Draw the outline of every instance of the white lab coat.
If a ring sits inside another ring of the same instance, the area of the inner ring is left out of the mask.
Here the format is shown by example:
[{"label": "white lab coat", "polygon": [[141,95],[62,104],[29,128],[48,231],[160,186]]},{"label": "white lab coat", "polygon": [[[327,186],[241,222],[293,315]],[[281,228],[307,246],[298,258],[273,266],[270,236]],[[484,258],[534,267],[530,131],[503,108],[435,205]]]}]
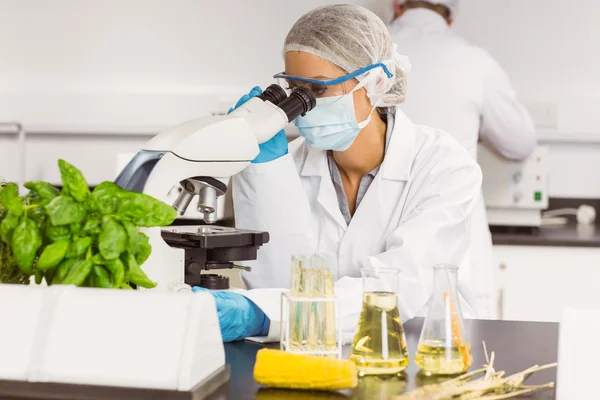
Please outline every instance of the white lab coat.
[{"label": "white lab coat", "polygon": [[[428,125],[448,132],[464,146],[472,157],[476,159],[478,138],[507,159],[523,159],[533,151],[536,141],[533,123],[526,109],[518,100],[507,75],[492,57],[485,51],[472,45],[451,30],[444,19],[435,12],[425,9],[410,9],[390,26],[390,31],[400,53],[408,56],[413,67],[409,75],[407,99],[400,107],[415,123]],[[478,314],[482,317],[494,317],[496,313],[493,304],[495,290],[492,245],[482,193],[478,200],[473,220],[471,262],[473,266]]]},{"label": "white lab coat", "polygon": [[323,252],[333,261],[332,270],[337,280],[335,290],[341,300],[344,331],[354,332],[362,303],[360,268],[366,266],[383,266],[401,269],[399,296],[400,313],[404,321],[413,317],[424,307],[432,291],[433,266],[445,263],[459,265],[459,293],[464,314],[473,316],[470,271],[468,258],[470,218],[480,190],[481,174],[479,167],[463,148],[447,134],[427,127],[414,125],[401,111],[397,111],[392,136],[380,169],[348,226],[342,216],[328,167],[326,151],[310,148],[301,137],[292,143],[288,154],[272,162],[251,165],[233,178],[233,197],[237,228],[269,231],[271,240],[259,250],[258,260],[251,263],[252,271],[242,275],[249,290],[244,294],[257,304],[272,321],[268,340],[278,340],[281,289],[289,287],[292,254]]}]

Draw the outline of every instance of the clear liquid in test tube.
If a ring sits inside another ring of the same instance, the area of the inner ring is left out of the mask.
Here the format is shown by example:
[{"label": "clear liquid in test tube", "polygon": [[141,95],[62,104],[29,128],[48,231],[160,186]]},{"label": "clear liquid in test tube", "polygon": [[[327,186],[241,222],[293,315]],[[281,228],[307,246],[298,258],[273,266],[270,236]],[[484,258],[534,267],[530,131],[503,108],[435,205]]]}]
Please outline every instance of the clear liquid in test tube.
[{"label": "clear liquid in test tube", "polygon": [[[324,328],[323,327],[324,333],[325,341],[324,339],[325,350],[332,351],[337,348],[337,343],[335,309],[335,303],[331,302],[327,302],[323,304],[325,309]],[[334,277],[332,273],[328,271],[327,273],[323,275],[324,297],[327,298],[334,298]]]},{"label": "clear liquid in test tube", "polygon": [[[322,302],[318,304],[319,338],[318,342],[319,346],[319,350],[333,351],[337,348],[336,335],[335,304],[332,302]],[[312,265],[319,271],[320,281],[320,298],[334,298],[334,278],[331,272],[328,259],[323,255],[318,254],[313,257]]]},{"label": "clear liquid in test tube", "polygon": [[301,298],[305,296],[308,261],[306,257],[302,256],[294,256],[292,259],[292,265],[290,291],[290,312],[289,319],[290,341],[289,345],[291,350],[303,350],[307,344],[307,310],[304,302],[298,301],[294,301],[294,298]]},{"label": "clear liquid in test tube", "polygon": [[[306,303],[308,313],[307,336],[307,351],[319,351],[322,346],[322,336],[320,333],[322,329],[322,313],[320,309],[321,302],[314,301]],[[322,297],[322,289],[321,270],[313,264],[307,270],[307,283],[306,298],[318,300]]]}]

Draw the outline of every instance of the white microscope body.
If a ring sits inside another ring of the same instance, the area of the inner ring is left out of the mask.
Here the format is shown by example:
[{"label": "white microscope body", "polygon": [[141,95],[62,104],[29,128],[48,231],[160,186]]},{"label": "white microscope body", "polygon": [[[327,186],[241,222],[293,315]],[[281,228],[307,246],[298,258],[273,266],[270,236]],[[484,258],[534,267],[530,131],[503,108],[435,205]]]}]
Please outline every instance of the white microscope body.
[{"label": "white microscope body", "polygon": [[[272,85],[259,97],[253,98],[228,115],[198,118],[173,127],[150,140],[125,168],[116,180],[117,184],[126,189],[142,192],[165,202],[171,189],[179,182],[182,186],[181,193],[173,206],[183,215],[193,196],[200,195],[199,210],[203,212],[205,223],[216,223],[216,198],[224,193],[229,178],[243,170],[259,153],[259,144],[267,141],[298,116],[311,110],[317,102],[309,90],[296,90],[288,97],[277,85]],[[142,267],[150,279],[158,283],[158,290],[190,290],[184,281],[184,250],[169,246],[163,239],[159,227],[144,230],[150,239],[152,250],[151,255]]]}]

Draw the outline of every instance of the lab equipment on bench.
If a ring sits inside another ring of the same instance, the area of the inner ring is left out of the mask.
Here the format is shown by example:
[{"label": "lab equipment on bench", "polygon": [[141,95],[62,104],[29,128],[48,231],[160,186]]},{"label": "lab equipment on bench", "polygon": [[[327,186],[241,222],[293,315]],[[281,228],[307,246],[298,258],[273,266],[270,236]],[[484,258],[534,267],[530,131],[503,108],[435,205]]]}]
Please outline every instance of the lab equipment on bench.
[{"label": "lab equipment on bench", "polygon": [[396,375],[403,371],[409,363],[409,359],[406,340],[398,307],[398,295],[400,279],[400,270],[391,268],[363,268],[361,271],[363,287],[363,305],[357,329],[354,338],[350,359],[355,362],[360,376],[371,375]]},{"label": "lab equipment on bench", "polygon": [[550,210],[543,213],[543,220],[544,224],[561,225],[567,225],[570,219],[566,216],[575,216],[576,218],[577,224],[584,226],[589,226],[593,225],[596,219],[596,210],[592,205],[583,204],[576,208],[566,208]]},{"label": "lab equipment on bench", "polygon": [[458,267],[441,265],[434,268],[433,294],[428,303],[429,309],[422,329],[415,359],[415,363],[419,366],[425,375],[456,375],[466,372],[473,362],[469,341],[465,329],[457,291],[457,277]]},{"label": "lab equipment on bench", "polygon": [[478,161],[483,173],[483,192],[489,225],[493,226],[539,228],[542,224],[542,211],[548,208],[549,179],[548,166],[548,148],[544,146],[538,146],[531,155],[522,161],[512,161],[504,159],[483,145],[479,145],[478,154]]},{"label": "lab equipment on bench", "polygon": [[190,399],[204,398],[229,380],[229,368],[226,363],[214,298],[208,293],[185,295],[171,292],[98,289],[59,285],[48,286],[0,285],[0,318],[3,327],[0,331],[0,398],[57,399],[100,399],[164,398]]},{"label": "lab equipment on bench", "polygon": [[143,267],[147,275],[158,284],[158,288],[164,290],[189,290],[189,286],[199,286],[203,284],[200,272],[204,270],[236,267],[235,261],[256,259],[256,250],[269,240],[268,233],[244,231],[211,226],[217,222],[217,201],[227,190],[226,182],[232,176],[243,170],[259,153],[259,144],[267,141],[297,117],[304,114],[314,108],[316,101],[311,91],[301,87],[296,89],[289,95],[277,85],[272,85],[260,95],[252,98],[228,115],[219,115],[195,119],[176,126],[156,136],[143,147],[118,176],[115,183],[126,189],[147,194],[163,201],[167,201],[169,191],[176,185],[180,186],[179,194],[172,205],[182,216],[195,196],[199,197],[198,210],[202,212],[204,221],[208,226],[169,227],[163,231],[150,229],[146,231],[153,250]]},{"label": "lab equipment on bench", "polygon": [[292,261],[290,291],[282,293],[282,313],[280,325],[281,341],[281,349],[291,353],[318,355],[341,359],[343,342],[340,317],[340,304],[334,293],[334,278],[329,266],[329,261],[322,255],[316,254],[311,256],[303,255],[293,256]]}]

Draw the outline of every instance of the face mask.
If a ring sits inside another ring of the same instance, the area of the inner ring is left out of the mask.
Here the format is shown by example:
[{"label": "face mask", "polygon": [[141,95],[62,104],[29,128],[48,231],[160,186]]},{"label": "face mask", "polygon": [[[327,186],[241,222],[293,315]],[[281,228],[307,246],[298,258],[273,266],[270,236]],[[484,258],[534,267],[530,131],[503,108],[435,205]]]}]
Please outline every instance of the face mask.
[{"label": "face mask", "polygon": [[359,123],[356,121],[356,117],[354,109],[353,91],[348,94],[317,99],[317,105],[312,111],[308,112],[305,116],[296,118],[294,122],[300,133],[305,139],[308,145],[315,148],[323,150],[345,151],[351,146],[361,129],[368,125],[371,119],[371,112],[367,119]]}]

